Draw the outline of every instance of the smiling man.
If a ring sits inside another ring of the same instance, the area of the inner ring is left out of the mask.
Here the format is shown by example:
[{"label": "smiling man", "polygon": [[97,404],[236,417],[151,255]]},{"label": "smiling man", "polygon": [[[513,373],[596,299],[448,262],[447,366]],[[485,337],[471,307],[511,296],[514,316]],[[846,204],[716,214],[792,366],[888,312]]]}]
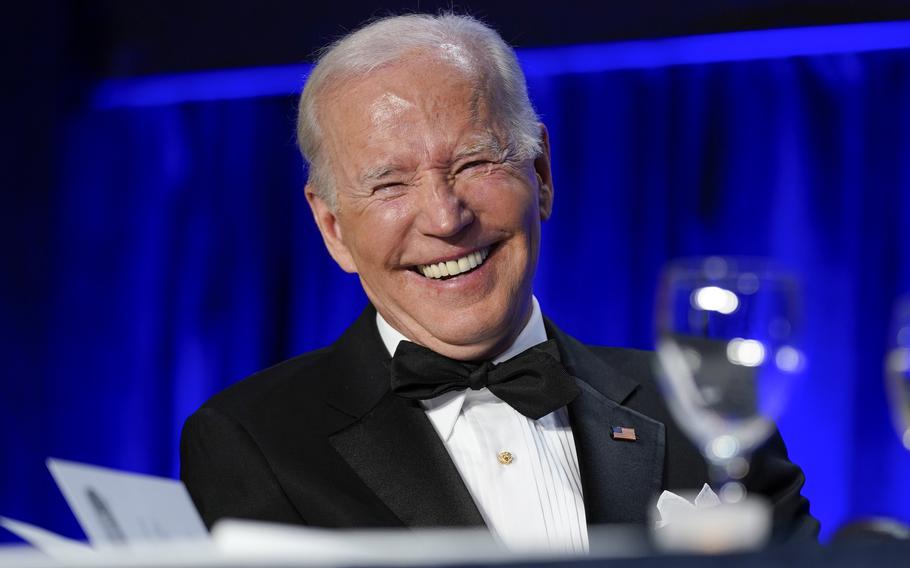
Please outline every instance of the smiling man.
[{"label": "smiling man", "polygon": [[[589,523],[647,523],[649,503],[664,489],[699,489],[707,479],[706,465],[669,416],[651,377],[648,353],[584,346],[544,319],[531,289],[540,245],[540,224],[551,215],[554,197],[547,132],[532,108],[515,54],[494,31],[470,17],[413,15],[382,19],[352,33],[327,50],[308,79],[300,101],[298,139],[310,172],[305,194],[329,252],[343,270],[358,274],[371,305],[334,345],[293,359],[256,375],[215,396],[186,422],[182,444],[182,476],[206,523],[236,517],[332,527],[485,525],[509,547],[585,551]],[[799,492],[804,479],[776,436],[756,457],[746,486],[773,500],[777,533],[814,535],[818,528]]]},{"label": "smiling man", "polygon": [[[472,360],[493,357],[511,344],[530,316],[532,280],[539,247],[541,220],[548,217],[553,203],[545,129],[529,115],[514,118],[530,120],[530,132],[512,133],[510,122],[482,90],[493,72],[467,48],[449,43],[444,49],[416,45],[365,76],[349,71],[304,93],[301,117],[313,113],[324,136],[317,142],[309,142],[311,125],[301,125],[301,137],[311,162],[330,169],[324,188],[311,182],[306,193],[329,252],[344,270],[358,274],[371,303],[390,326],[411,340],[454,359]],[[333,104],[320,107],[318,100],[333,100]],[[321,63],[331,65],[331,53]]]}]

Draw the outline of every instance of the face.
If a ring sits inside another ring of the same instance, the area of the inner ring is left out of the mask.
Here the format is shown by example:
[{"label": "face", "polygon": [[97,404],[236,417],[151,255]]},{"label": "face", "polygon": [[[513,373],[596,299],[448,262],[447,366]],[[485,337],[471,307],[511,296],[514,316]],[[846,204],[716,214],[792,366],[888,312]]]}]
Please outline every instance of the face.
[{"label": "face", "polygon": [[476,82],[462,66],[419,54],[359,79],[342,83],[324,93],[320,116],[326,153],[335,181],[338,205],[333,211],[308,187],[307,197],[331,255],[345,271],[357,273],[368,297],[388,323],[412,340],[448,357],[465,360],[490,357],[509,346],[530,316],[531,286],[539,249],[540,221],[549,217],[552,204],[552,188],[546,132],[541,124],[545,153],[536,159],[519,160]]}]

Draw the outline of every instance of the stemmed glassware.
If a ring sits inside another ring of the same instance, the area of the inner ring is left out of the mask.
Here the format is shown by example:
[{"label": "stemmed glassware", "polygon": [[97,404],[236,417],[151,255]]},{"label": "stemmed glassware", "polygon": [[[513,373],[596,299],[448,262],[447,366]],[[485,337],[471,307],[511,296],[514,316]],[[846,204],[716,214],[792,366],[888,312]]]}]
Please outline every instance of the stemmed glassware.
[{"label": "stemmed glassware", "polygon": [[770,436],[792,390],[793,382],[806,368],[806,359],[799,346],[800,328],[800,299],[797,279],[761,259],[709,257],[672,261],[663,270],[656,306],[657,370],[669,408],[680,426],[702,451],[711,468],[712,484],[723,502],[734,503],[745,498],[745,489],[741,481],[748,472],[751,452]]},{"label": "stemmed glassware", "polygon": [[892,416],[895,427],[905,448],[910,449],[910,296],[904,296],[896,302],[893,310],[889,340],[888,352],[885,359],[885,376]]}]

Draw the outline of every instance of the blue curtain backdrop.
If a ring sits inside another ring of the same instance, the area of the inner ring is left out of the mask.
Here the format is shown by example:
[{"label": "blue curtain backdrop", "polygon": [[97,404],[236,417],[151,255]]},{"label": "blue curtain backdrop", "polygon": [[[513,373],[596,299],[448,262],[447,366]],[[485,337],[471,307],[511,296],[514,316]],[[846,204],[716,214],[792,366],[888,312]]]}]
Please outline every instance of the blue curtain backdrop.
[{"label": "blue curtain backdrop", "polygon": [[[757,33],[702,38],[521,52],[534,102],[551,132],[556,186],[555,215],[544,227],[544,244],[535,289],[544,310],[563,328],[587,342],[648,348],[652,345],[652,305],[659,268],[670,257],[734,253],[775,257],[803,278],[810,368],[780,425],[794,460],[804,467],[813,511],[829,534],[842,521],[873,513],[910,521],[910,453],[902,449],[889,421],[881,374],[890,306],[897,294],[910,288],[910,250],[905,220],[910,219],[910,39],[902,45],[875,45],[884,34],[858,26],[827,29],[823,42],[810,29],[772,35]],[[30,298],[9,298],[2,355],[7,362],[0,400],[0,512],[76,537],[81,534],[44,468],[44,457],[53,456],[159,475],[176,476],[178,435],[184,418],[212,394],[260,368],[332,341],[366,304],[356,278],[341,272],[326,255],[303,198],[304,173],[293,141],[294,93],[305,70],[280,69],[151,79],[103,85],[93,103],[71,117],[54,167],[59,181],[51,199],[45,243],[20,245],[48,277]]]}]

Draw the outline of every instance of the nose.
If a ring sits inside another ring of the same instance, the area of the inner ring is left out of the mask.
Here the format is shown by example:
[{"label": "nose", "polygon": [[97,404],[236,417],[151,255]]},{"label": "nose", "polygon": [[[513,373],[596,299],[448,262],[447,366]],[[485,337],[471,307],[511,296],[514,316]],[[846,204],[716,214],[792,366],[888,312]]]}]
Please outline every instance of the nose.
[{"label": "nose", "polygon": [[456,192],[450,181],[439,176],[443,179],[436,179],[431,182],[431,186],[427,188],[421,201],[417,224],[418,231],[429,236],[444,237],[450,237],[458,234],[474,221],[474,214],[471,209]]}]

